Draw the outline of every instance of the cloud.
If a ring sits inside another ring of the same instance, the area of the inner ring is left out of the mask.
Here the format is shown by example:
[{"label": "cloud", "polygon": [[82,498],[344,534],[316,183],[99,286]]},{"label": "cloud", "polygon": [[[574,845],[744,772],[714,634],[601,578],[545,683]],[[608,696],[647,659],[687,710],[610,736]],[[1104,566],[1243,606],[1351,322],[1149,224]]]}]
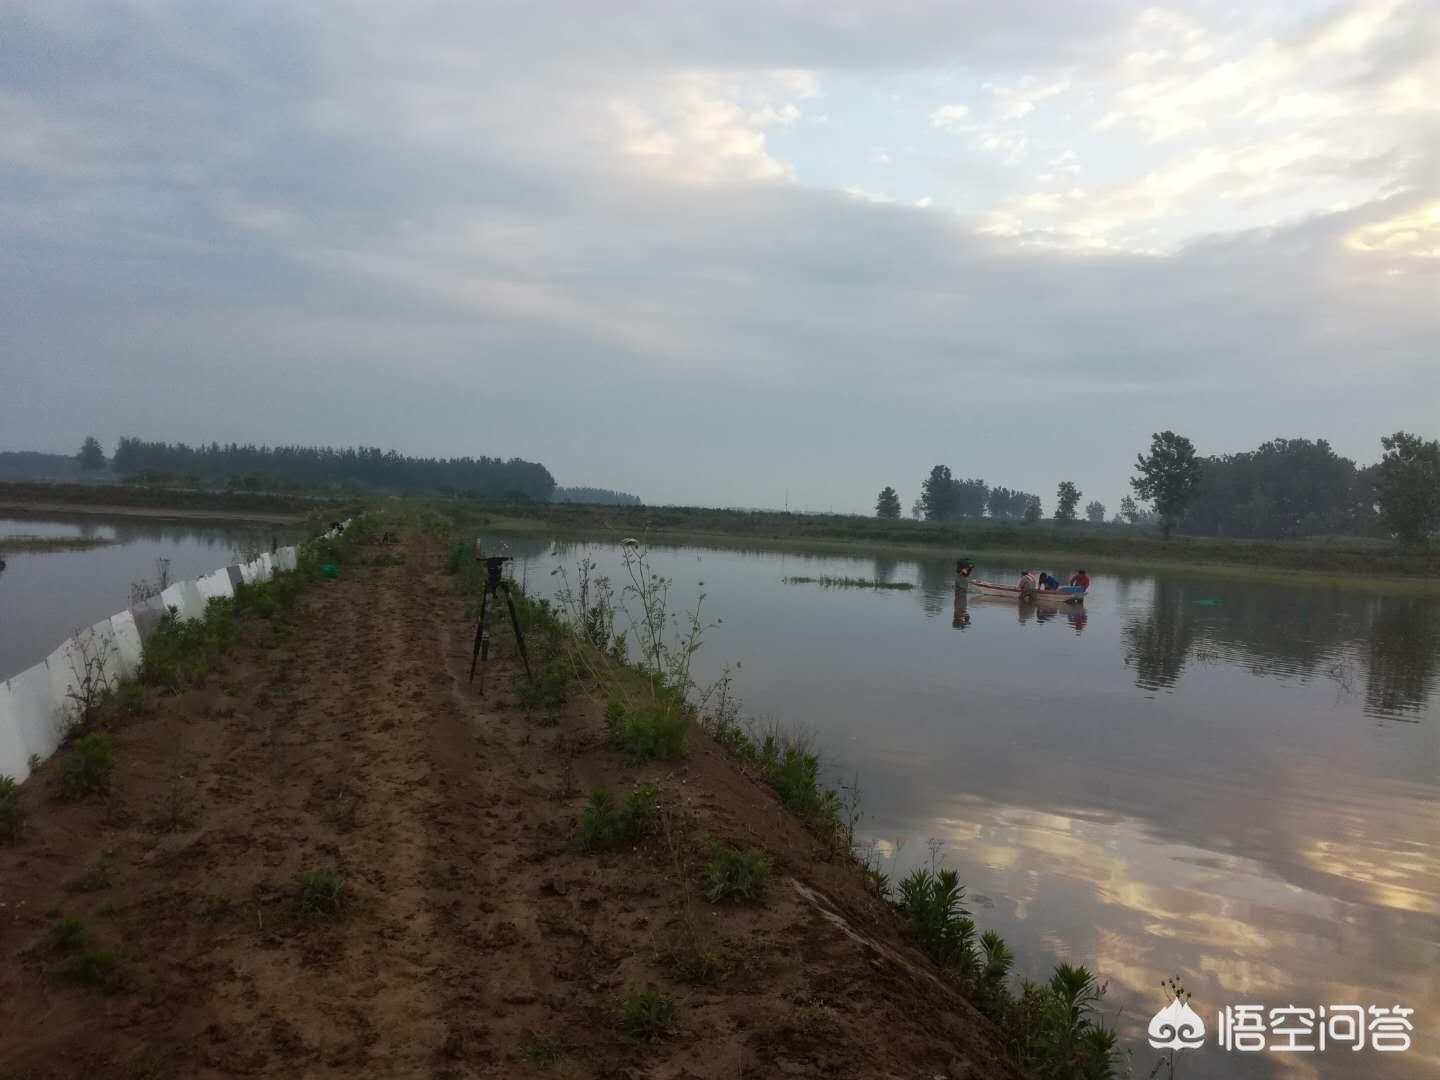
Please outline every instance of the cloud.
[{"label": "cloud", "polygon": [[968,117],[970,112],[968,106],[961,104],[952,104],[938,107],[930,113],[929,121],[932,128],[943,129],[952,129],[960,127]]}]

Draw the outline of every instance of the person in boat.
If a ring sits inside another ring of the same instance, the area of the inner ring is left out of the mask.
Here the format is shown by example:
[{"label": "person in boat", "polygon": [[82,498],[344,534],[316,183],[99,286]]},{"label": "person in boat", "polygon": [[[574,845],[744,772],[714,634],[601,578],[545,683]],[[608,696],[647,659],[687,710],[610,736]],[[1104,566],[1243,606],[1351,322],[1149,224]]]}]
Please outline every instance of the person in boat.
[{"label": "person in boat", "polygon": [[1041,588],[1046,591],[1052,591],[1057,590],[1060,586],[1060,581],[1042,570],[1038,577],[1038,582]]},{"label": "person in boat", "polygon": [[1083,591],[1088,591],[1090,580],[1087,571],[1082,568],[1076,570],[1069,581],[1069,585],[1076,587]]},{"label": "person in boat", "polygon": [[1031,592],[1036,591],[1039,585],[1038,578],[1035,571],[1030,569],[1024,569],[1021,574],[1018,583],[1018,588],[1023,592]]}]

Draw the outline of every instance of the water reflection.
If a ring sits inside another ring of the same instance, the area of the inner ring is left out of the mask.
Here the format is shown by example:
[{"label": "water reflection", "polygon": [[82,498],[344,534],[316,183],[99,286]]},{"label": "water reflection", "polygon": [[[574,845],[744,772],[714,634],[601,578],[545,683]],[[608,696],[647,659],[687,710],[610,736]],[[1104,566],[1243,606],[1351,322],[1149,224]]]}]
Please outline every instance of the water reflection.
[{"label": "water reflection", "polygon": [[[1431,1031],[1440,1000],[1440,749],[1437,732],[1440,605],[1333,591],[1236,584],[1177,576],[1099,575],[1083,608],[1035,608],[956,592],[953,559],[881,561],[685,550],[659,554],[656,565],[683,598],[702,575],[715,610],[726,620],[699,654],[698,679],[715,678],[724,662],[743,661],[740,693],[753,714],[808,728],[832,759],[836,777],[858,771],[864,783],[862,834],[888,856],[897,875],[927,858],[926,838],[944,841],[944,859],[961,873],[982,925],[1009,939],[1025,976],[1042,977],[1058,957],[1087,963],[1111,982],[1111,1002],[1142,1077],[1153,1063],[1140,1028],[1158,1006],[1159,979],[1182,971],[1209,1021],[1223,1004],[1400,1004],[1417,1009],[1416,1048],[1407,1055],[1285,1056],[1206,1053],[1184,1063],[1184,1076],[1209,1080],[1294,1074],[1362,1080],[1430,1075],[1440,1066]],[[914,578],[914,592],[774,588],[787,573]],[[1009,580],[1018,567],[997,562],[975,568],[979,580]],[[613,568],[614,551],[596,547],[586,552]]]}]

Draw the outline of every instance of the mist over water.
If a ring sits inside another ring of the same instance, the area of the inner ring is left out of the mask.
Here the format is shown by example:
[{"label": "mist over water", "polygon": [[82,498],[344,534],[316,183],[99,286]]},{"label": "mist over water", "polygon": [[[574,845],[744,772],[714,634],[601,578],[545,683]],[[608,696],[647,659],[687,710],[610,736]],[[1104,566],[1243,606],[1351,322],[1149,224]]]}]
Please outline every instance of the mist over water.
[{"label": "mist over water", "polygon": [[[699,681],[714,680],[731,663],[745,713],[812,733],[837,783],[860,783],[861,842],[876,844],[894,878],[929,858],[928,840],[943,841],[942,860],[960,872],[980,928],[998,930],[1018,953],[1018,974],[1044,978],[1058,958],[1085,963],[1111,984],[1107,1004],[1143,1077],[1157,1056],[1145,1042],[1144,1026],[1161,1004],[1160,979],[1181,973],[1213,1035],[1217,1010],[1226,1005],[1401,1005],[1415,1009],[1415,1046],[1408,1054],[1328,1052],[1303,1061],[1321,1077],[1413,1077],[1433,1070],[1439,1049],[1424,1031],[1440,1004],[1434,971],[1440,968],[1440,606],[1433,602],[1167,574],[1123,576],[1097,572],[1084,610],[1046,610],[955,594],[952,559],[861,559],[668,547],[650,552],[653,570],[674,580],[672,608],[684,611],[702,590],[709,631],[695,664]],[[550,570],[588,555],[618,588],[625,579],[616,547],[511,540],[518,578],[553,596],[560,580]],[[1182,1055],[1184,1076],[1217,1078],[1279,1075],[1303,1055],[1222,1053],[1212,1037],[1203,1050]],[[911,592],[782,584],[784,576],[823,576],[914,582]],[[1020,568],[983,560],[975,578],[1010,582]]]}]

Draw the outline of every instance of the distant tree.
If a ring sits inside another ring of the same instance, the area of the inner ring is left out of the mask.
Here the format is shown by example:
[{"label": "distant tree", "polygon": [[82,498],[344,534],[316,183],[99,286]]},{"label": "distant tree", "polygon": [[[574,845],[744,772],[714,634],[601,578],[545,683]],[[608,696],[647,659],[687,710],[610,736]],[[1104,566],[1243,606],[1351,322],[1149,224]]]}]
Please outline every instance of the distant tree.
[{"label": "distant tree", "polygon": [[1089,522],[1095,524],[1101,524],[1105,521],[1106,507],[1102,502],[1095,500],[1087,504],[1085,508],[1086,517]]},{"label": "distant tree", "polygon": [[1127,495],[1121,498],[1119,517],[1131,525],[1136,524],[1140,516],[1138,505],[1132,496]]},{"label": "distant tree", "polygon": [[924,519],[925,511],[923,499],[917,498],[912,504],[910,513],[912,518],[917,521]]},{"label": "distant tree", "polygon": [[954,482],[954,515],[958,517],[983,517],[986,511],[989,495],[989,486],[983,479],[974,478]]},{"label": "distant tree", "polygon": [[1023,520],[1027,523],[1033,524],[1039,521],[1042,516],[1042,507],[1040,498],[1035,495],[1026,495],[1026,501],[1025,508],[1023,512]]},{"label": "distant tree", "polygon": [[935,465],[922,483],[920,500],[926,521],[943,521],[954,517],[956,491],[954,479],[948,466]]},{"label": "distant tree", "polygon": [[76,456],[77,461],[83,469],[92,470],[99,470],[104,468],[106,464],[106,458],[102,446],[93,435],[89,435],[85,439],[80,450]]},{"label": "distant tree", "polygon": [[1440,527],[1440,441],[1427,441],[1417,436],[1401,431],[1381,439],[1383,450],[1375,486],[1375,495],[1384,524],[1402,541],[1421,542]]},{"label": "distant tree", "polygon": [[897,492],[890,486],[886,486],[879,493],[875,509],[876,517],[884,519],[899,519],[902,514],[902,505]]},{"label": "distant tree", "polygon": [[1067,524],[1074,521],[1076,517],[1076,509],[1082,494],[1073,482],[1067,480],[1060,483],[1057,492],[1057,505],[1054,516],[1054,521],[1058,524]]},{"label": "distant tree", "polygon": [[1202,470],[1192,442],[1187,438],[1168,430],[1153,434],[1149,454],[1137,456],[1136,470],[1138,475],[1130,480],[1136,494],[1152,503],[1161,521],[1163,539],[1168,540],[1173,528],[1183,516],[1200,480]]}]

